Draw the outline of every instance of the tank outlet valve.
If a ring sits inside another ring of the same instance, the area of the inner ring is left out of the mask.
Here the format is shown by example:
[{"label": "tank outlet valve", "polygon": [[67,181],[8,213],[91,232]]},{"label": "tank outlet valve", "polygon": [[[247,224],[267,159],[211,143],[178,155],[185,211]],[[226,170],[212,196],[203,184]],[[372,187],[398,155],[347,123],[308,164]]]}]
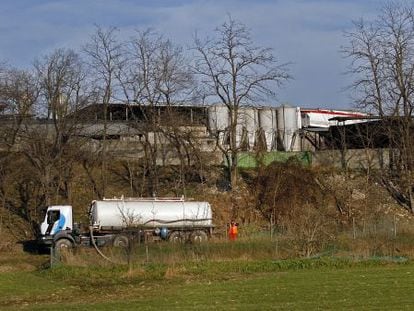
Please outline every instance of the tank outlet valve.
[{"label": "tank outlet valve", "polygon": [[168,238],[168,234],[169,234],[168,228],[164,227],[160,229],[160,234],[159,234],[161,238],[166,240]]}]

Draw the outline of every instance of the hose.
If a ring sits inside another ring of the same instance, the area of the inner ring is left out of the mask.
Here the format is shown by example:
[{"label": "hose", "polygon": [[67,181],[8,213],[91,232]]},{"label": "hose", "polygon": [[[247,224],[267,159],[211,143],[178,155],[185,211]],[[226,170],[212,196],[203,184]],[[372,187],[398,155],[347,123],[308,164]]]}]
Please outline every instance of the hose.
[{"label": "hose", "polygon": [[145,225],[151,222],[156,222],[164,224],[170,224],[180,222],[192,222],[209,221],[213,219],[209,218],[204,218],[202,219],[182,219],[167,221],[159,219],[151,219],[143,223],[143,225]]},{"label": "hose", "polygon": [[90,236],[92,244],[99,255],[106,260],[114,264],[122,264],[114,261],[102,253],[102,252],[97,246],[95,242],[95,241],[93,233],[93,228],[91,225],[90,228],[89,226]]}]

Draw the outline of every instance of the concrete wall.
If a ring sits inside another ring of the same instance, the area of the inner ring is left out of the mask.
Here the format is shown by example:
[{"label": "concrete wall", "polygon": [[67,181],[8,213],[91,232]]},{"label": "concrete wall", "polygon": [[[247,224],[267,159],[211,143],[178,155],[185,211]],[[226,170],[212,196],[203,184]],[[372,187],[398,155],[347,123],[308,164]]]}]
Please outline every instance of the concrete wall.
[{"label": "concrete wall", "polygon": [[350,149],[343,152],[339,150],[332,150],[316,151],[312,152],[312,166],[329,167],[343,169],[347,168],[350,169],[378,169],[389,166],[389,149]]}]

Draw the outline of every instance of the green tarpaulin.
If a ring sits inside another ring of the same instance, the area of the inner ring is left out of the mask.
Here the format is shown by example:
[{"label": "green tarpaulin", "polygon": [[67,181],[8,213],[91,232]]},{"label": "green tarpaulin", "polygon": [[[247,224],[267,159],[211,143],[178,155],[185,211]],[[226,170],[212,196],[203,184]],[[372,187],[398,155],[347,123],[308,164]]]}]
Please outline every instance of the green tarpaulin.
[{"label": "green tarpaulin", "polygon": [[[263,165],[268,165],[274,161],[281,162],[285,162],[291,158],[295,158],[304,165],[310,165],[311,163],[312,157],[310,152],[282,152],[277,151],[273,152],[269,152],[259,155],[255,153],[246,153],[248,152],[239,153],[238,158],[238,168],[254,168],[258,166],[258,163],[261,163]],[[227,167],[228,162],[224,159],[224,163]]]}]

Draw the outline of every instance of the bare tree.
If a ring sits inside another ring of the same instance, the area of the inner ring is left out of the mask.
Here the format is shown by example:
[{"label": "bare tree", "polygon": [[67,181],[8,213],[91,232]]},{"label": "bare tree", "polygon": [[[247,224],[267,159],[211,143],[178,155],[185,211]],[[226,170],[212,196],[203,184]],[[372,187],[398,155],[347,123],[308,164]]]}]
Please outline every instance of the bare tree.
[{"label": "bare tree", "polygon": [[[29,203],[29,196],[24,195],[31,191],[28,189],[31,188],[24,175],[31,173],[21,169],[26,166],[19,153],[20,147],[20,137],[26,123],[33,116],[35,109],[35,104],[39,95],[37,82],[35,78],[31,72],[20,70],[13,68],[2,68],[0,76],[0,97],[2,102],[4,115],[3,114],[0,130],[0,201],[1,207],[9,211],[9,215],[14,214],[28,222],[35,227],[36,225],[36,213],[31,213],[31,207]],[[17,233],[16,227],[12,232]],[[24,229],[20,231],[27,233]]]},{"label": "bare tree", "polygon": [[[148,174],[143,174],[143,184],[148,183],[148,193],[152,195],[158,193],[159,181],[158,162],[165,152],[167,142],[177,146],[178,138],[181,134],[179,130],[181,124],[174,115],[174,107],[190,98],[194,89],[194,82],[181,48],[176,46],[170,41],[150,30],[138,31],[127,45],[128,49],[117,77],[121,86],[128,105],[132,108],[140,107],[141,117],[132,115],[132,126],[136,127],[141,131],[143,139],[142,144],[144,152],[144,170],[148,170]],[[182,150],[182,143],[177,149]],[[182,162],[183,157],[179,157]]]},{"label": "bare tree", "polygon": [[108,116],[108,107],[116,92],[116,71],[118,73],[122,54],[121,44],[118,40],[117,35],[117,28],[111,27],[105,29],[97,25],[96,32],[90,37],[90,41],[84,46],[84,51],[88,57],[88,63],[90,67],[93,81],[96,86],[96,90],[102,104],[103,112],[103,133],[101,161],[101,168],[102,190],[100,193],[105,196],[107,180],[106,174],[107,170],[107,138]]},{"label": "bare tree", "polygon": [[216,30],[216,39],[207,39],[203,41],[196,36],[195,41],[195,49],[197,53],[194,69],[201,78],[200,82],[204,85],[206,97],[211,97],[228,108],[230,118],[229,133],[229,145],[225,146],[219,143],[219,147],[229,162],[229,176],[232,186],[236,186],[237,177],[238,157],[240,147],[237,143],[237,134],[236,130],[238,123],[240,107],[247,105],[256,104],[267,97],[274,97],[276,88],[291,78],[287,71],[287,64],[279,64],[270,48],[256,47],[251,38],[250,31],[242,24],[230,18]]},{"label": "bare tree", "polygon": [[3,205],[14,214],[29,222],[35,231],[37,227],[36,223],[41,214],[41,210],[45,205],[53,202],[70,201],[71,187],[71,181],[74,175],[73,169],[79,155],[83,150],[83,140],[78,138],[80,127],[79,121],[76,117],[76,111],[84,105],[87,101],[88,90],[84,87],[84,72],[78,55],[72,51],[59,49],[35,61],[34,72],[11,69],[2,79],[0,85],[0,92],[3,100],[7,105],[7,114],[0,130],[5,133],[2,146],[0,188],[0,193]]},{"label": "bare tree", "polygon": [[7,118],[3,122],[1,129],[2,141],[1,139],[3,149],[9,151],[14,146],[19,131],[23,122],[34,115],[35,111],[35,107],[39,94],[38,84],[35,77],[31,72],[12,68],[7,68],[2,71],[0,77],[0,96],[3,106],[4,104],[3,111]]},{"label": "bare tree", "polygon": [[55,199],[61,194],[68,197],[69,193],[68,184],[74,164],[77,160],[77,156],[82,148],[81,140],[77,138],[81,128],[79,116],[77,112],[87,104],[89,91],[86,87],[85,74],[81,60],[78,54],[71,50],[58,49],[50,54],[35,62],[36,73],[40,88],[40,100],[38,104],[39,115],[45,112],[46,120],[40,124],[33,123],[26,126],[24,136],[26,142],[23,151],[34,167],[39,170],[38,180],[43,184],[46,204],[50,204],[51,197],[49,192],[49,188],[53,180],[56,186],[53,195]]},{"label": "bare tree", "polygon": [[401,205],[412,212],[414,211],[413,186],[414,153],[413,146],[413,125],[412,121],[414,84],[414,14],[413,7],[399,3],[391,3],[384,6],[379,16],[373,22],[366,22],[362,20],[355,22],[355,29],[346,35],[349,39],[349,45],[343,48],[344,54],[352,60],[350,71],[356,77],[353,87],[360,104],[380,116],[383,126],[383,130],[389,137],[391,152],[395,154],[396,158],[391,171],[383,171],[380,179]]},{"label": "bare tree", "polygon": [[73,177],[73,169],[79,155],[82,151],[82,141],[77,136],[79,129],[79,120],[75,119],[74,114],[85,102],[85,94],[82,85],[84,76],[80,60],[74,52],[69,50],[57,50],[35,62],[35,71],[31,80],[36,82],[37,87],[30,92],[25,88],[21,96],[16,96],[20,101],[18,106],[26,106],[30,99],[32,110],[41,119],[29,118],[24,118],[17,135],[18,140],[17,147],[10,153],[21,169],[14,173],[14,177],[8,186],[9,194],[14,192],[13,196],[7,196],[7,192],[3,191],[6,198],[5,202],[9,210],[30,222],[36,230],[36,222],[41,215],[40,211],[47,204],[64,200],[69,202],[71,191],[71,181]]}]

